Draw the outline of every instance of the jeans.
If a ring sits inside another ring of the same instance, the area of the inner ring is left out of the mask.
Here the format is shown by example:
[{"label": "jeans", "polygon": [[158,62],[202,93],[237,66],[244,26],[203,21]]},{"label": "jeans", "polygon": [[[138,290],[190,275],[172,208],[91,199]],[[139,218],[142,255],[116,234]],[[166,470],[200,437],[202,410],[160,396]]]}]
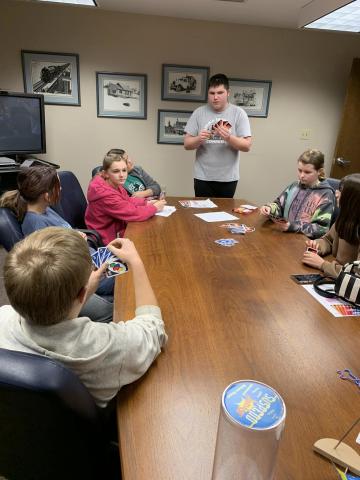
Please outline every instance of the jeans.
[{"label": "jeans", "polygon": [[113,304],[100,296],[94,293],[87,301],[83,306],[78,316],[85,317],[89,317],[93,321],[97,322],[108,323],[112,321],[113,317]]}]

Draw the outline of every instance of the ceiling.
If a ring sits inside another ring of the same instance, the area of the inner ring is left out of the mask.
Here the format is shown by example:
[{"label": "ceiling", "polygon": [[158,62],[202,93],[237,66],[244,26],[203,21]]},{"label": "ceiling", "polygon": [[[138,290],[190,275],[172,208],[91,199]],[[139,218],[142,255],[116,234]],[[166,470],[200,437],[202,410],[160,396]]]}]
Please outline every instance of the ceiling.
[{"label": "ceiling", "polygon": [[192,19],[236,23],[250,25],[274,27],[297,29],[300,11],[303,6],[312,2],[309,0],[245,0],[242,2],[237,1],[211,0],[96,0],[100,9],[138,14],[155,15]]}]

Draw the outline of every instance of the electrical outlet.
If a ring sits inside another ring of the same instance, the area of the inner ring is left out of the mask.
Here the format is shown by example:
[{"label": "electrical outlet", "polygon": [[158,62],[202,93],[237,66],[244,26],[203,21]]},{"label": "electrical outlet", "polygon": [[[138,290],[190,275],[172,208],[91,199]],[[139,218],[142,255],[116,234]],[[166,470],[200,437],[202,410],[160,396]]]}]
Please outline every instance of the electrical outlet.
[{"label": "electrical outlet", "polygon": [[300,133],[300,139],[305,140],[309,140],[311,137],[311,130],[309,129],[302,129]]}]

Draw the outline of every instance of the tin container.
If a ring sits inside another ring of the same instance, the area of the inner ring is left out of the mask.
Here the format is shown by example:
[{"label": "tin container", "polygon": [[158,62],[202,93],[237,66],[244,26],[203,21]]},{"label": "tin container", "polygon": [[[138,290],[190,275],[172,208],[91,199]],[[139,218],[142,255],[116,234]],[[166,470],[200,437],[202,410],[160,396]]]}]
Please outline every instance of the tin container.
[{"label": "tin container", "polygon": [[277,453],[282,432],[285,424],[286,410],[285,403],[278,393],[266,384],[252,380],[240,380],[229,385],[223,392],[221,410],[219,420],[213,468],[212,480],[272,480],[274,475]]}]

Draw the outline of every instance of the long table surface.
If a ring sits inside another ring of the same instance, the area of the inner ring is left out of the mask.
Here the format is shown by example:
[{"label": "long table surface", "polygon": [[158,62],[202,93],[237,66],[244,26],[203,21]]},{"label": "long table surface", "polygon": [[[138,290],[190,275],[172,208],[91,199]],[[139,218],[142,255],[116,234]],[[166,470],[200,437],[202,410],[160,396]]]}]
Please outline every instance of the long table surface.
[{"label": "long table surface", "polygon": [[[280,445],[275,480],[301,480],[338,479],[337,475],[330,462],[312,451],[313,442],[324,437],[339,439],[359,415],[359,389],[352,383],[338,378],[337,369],[349,368],[359,374],[359,317],[335,318],[307,292],[290,278],[290,274],[314,272],[300,262],[305,246],[305,236],[298,234],[285,234],[277,230],[257,212],[247,215],[237,215],[241,222],[257,229],[243,236],[230,234],[217,223],[206,223],[193,214],[211,211],[181,207],[177,198],[167,198],[168,204],[176,206],[177,211],[167,218],[157,216],[145,222],[128,224],[126,236],[134,241],[143,260],[160,304],[169,337],[168,345],[143,378],[121,390],[118,396],[118,417],[123,478],[127,480],[210,480],[211,476],[222,391],[231,383],[240,379],[253,379],[268,384],[277,390],[284,399],[287,410],[285,429]],[[130,272],[118,278],[116,288],[115,321],[129,319],[134,316],[133,289]],[[231,213],[232,208],[241,204],[239,200],[213,199],[220,209]],[[231,248],[219,246],[214,239],[235,237],[240,242]],[[358,428],[346,438],[346,443],[354,447]]]}]

